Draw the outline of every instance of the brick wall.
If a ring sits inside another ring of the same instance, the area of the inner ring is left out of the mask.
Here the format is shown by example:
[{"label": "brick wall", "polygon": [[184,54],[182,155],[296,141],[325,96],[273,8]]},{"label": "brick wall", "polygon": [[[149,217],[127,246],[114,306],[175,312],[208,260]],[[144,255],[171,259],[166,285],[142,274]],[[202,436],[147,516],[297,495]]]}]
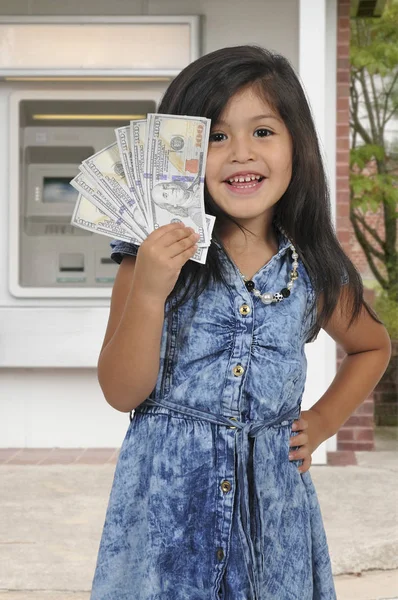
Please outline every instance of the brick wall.
[{"label": "brick wall", "polygon": [[[336,159],[337,167],[336,171],[337,233],[341,244],[345,252],[362,272],[364,267],[362,255],[358,249],[356,240],[349,218],[349,151],[350,147],[349,134],[349,90],[350,72],[349,53],[350,31],[350,0],[338,0],[337,66],[337,151]],[[374,450],[374,404],[373,397],[369,397],[346,422],[337,434],[337,451]],[[337,361],[338,367],[344,356],[342,349],[337,347]],[[357,263],[358,258],[361,262]]]}]

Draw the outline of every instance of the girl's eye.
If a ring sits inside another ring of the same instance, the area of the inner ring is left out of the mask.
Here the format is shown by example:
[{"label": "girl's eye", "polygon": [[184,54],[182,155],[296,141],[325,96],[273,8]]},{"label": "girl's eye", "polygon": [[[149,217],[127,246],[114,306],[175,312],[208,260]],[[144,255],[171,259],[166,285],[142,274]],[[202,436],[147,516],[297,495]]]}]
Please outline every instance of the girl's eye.
[{"label": "girl's eye", "polygon": [[254,135],[258,134],[257,138],[258,137],[268,137],[271,135],[273,135],[273,132],[268,129],[264,128],[261,128],[256,130]]},{"label": "girl's eye", "polygon": [[210,142],[218,142],[222,141],[226,138],[225,134],[221,133],[212,133],[214,134],[210,134],[209,139]]}]

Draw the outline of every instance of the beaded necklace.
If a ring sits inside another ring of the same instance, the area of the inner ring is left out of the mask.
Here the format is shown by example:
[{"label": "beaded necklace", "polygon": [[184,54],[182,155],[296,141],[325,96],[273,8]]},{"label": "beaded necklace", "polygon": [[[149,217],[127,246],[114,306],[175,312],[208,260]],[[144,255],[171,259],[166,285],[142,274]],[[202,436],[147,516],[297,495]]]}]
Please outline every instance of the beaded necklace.
[{"label": "beaded necklace", "polygon": [[289,247],[292,252],[293,263],[292,264],[292,269],[289,280],[285,288],[284,288],[279,292],[266,292],[262,293],[256,289],[253,281],[248,279],[238,270],[243,280],[248,291],[253,293],[253,295],[260,298],[262,302],[266,305],[273,303],[280,302],[289,296],[293,287],[294,282],[298,277],[298,255],[292,243],[291,242]]}]

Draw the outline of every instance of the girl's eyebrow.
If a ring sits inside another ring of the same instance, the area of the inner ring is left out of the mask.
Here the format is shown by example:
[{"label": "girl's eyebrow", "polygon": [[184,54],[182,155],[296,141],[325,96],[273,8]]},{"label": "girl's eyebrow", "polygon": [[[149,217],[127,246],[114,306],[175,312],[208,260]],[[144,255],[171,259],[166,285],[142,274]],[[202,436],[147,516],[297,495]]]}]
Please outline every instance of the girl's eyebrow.
[{"label": "girl's eyebrow", "polygon": [[[266,113],[268,114],[262,114],[254,116],[248,119],[249,122],[268,118],[277,120],[278,122],[282,123],[282,120],[275,115],[270,113]],[[228,126],[229,124],[225,121],[221,119],[214,124],[219,125]]]},{"label": "girl's eyebrow", "polygon": [[266,118],[269,118],[274,119],[280,122],[282,122],[276,115],[269,113],[268,114],[264,114],[258,115],[255,116],[250,118],[251,121],[258,120]]}]

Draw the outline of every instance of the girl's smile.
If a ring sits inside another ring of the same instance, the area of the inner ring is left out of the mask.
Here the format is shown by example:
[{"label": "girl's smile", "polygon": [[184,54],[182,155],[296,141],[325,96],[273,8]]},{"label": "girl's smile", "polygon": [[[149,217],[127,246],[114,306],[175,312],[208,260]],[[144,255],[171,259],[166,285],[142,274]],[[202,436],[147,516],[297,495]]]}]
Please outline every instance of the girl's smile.
[{"label": "girl's smile", "polygon": [[266,180],[264,176],[255,173],[239,172],[241,173],[236,173],[223,182],[227,185],[228,192],[232,194],[245,195],[249,195],[258,191],[262,185]]}]

